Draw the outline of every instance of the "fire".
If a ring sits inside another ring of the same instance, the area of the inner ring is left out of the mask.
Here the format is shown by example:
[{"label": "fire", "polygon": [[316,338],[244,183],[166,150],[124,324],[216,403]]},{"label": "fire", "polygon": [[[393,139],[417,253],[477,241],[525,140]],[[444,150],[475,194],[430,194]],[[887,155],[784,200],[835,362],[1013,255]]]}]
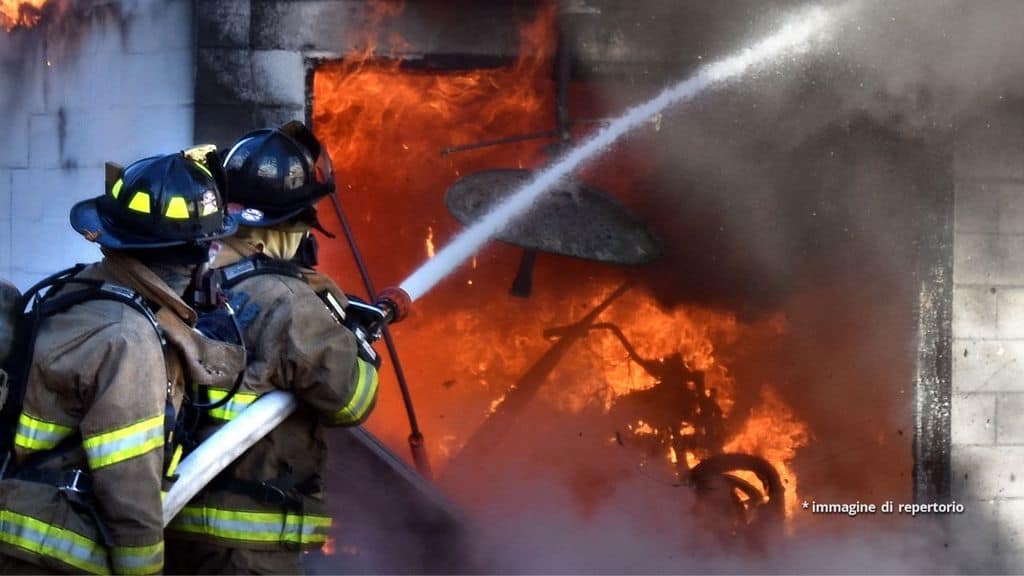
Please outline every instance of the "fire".
[{"label": "fire", "polygon": [[[717,452],[740,451],[766,458],[784,477],[789,504],[795,503],[796,480],[787,465],[809,438],[806,427],[778,395],[765,387],[761,406],[748,414],[732,414],[739,385],[721,352],[752,337],[783,333],[785,321],[776,316],[741,324],[733,313],[694,306],[665,307],[640,287],[629,290],[602,313],[585,335],[574,342],[543,382],[517,384],[518,380],[560,337],[546,330],[575,323],[632,273],[621,268],[539,255],[533,296],[526,301],[506,296],[521,253],[515,247],[494,243],[420,301],[408,319],[394,328],[434,468],[443,476],[446,463],[462,451],[484,421],[510,408],[531,384],[540,390],[530,402],[558,412],[571,422],[594,418],[605,426],[596,437],[604,448],[653,446],[650,456],[664,467],[669,482]],[[509,65],[491,69],[428,71],[405,68],[400,60],[374,57],[408,50],[407,43],[393,36],[382,46],[373,27],[357,55],[318,67],[314,78],[313,127],[329,149],[341,183],[339,193],[378,286],[396,284],[463,228],[444,208],[444,192],[462,175],[493,168],[536,167],[545,163],[548,140],[531,140],[443,156],[439,152],[452,146],[550,130],[554,127],[554,6],[548,6],[520,28],[520,57]],[[383,371],[382,399],[367,426],[404,454],[404,414],[388,370]],[[322,242],[323,269],[351,289],[360,284],[343,243]],[[612,193],[631,194],[631,170],[610,169],[612,185],[601,181]],[[398,4],[375,2],[375,19],[393,15]],[[327,228],[339,228],[327,203],[320,210]],[[726,430],[739,428],[740,432],[727,438]]]},{"label": "fire", "polygon": [[761,392],[761,404],[752,410],[743,427],[725,446],[726,451],[747,453],[762,456],[775,466],[779,473],[785,488],[787,506],[786,511],[787,518],[791,518],[800,506],[797,497],[797,478],[789,466],[795,456],[798,449],[807,445],[811,438],[807,427],[779,397],[771,387],[765,385]]},{"label": "fire", "polygon": [[17,27],[31,27],[37,24],[42,15],[41,9],[49,0],[0,0],[0,25],[8,32]]},{"label": "fire", "polygon": [[428,258],[433,258],[435,255],[434,232],[432,226],[428,226],[427,235],[425,239],[425,248],[426,254]]}]

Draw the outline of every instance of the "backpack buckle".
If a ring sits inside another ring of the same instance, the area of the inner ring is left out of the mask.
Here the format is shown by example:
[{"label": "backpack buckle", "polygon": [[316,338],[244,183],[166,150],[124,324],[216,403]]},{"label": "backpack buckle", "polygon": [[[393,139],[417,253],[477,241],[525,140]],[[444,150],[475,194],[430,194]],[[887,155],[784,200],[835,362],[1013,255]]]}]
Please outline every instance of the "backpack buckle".
[{"label": "backpack buckle", "polygon": [[268,505],[273,505],[282,506],[289,502],[289,498],[282,488],[266,481],[262,481],[259,485],[259,499],[264,503]]},{"label": "backpack buckle", "polygon": [[71,480],[63,485],[58,487],[58,490],[65,492],[70,492],[78,494],[84,494],[88,491],[84,487],[79,484],[83,474],[82,470],[77,468],[72,471]]}]

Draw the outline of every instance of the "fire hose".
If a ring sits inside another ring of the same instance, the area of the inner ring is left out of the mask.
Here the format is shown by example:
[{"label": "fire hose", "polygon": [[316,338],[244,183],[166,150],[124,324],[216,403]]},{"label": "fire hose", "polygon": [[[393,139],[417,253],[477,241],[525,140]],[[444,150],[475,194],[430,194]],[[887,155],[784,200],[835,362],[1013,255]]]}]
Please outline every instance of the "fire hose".
[{"label": "fire hose", "polygon": [[[211,481],[249,448],[269,433],[295,410],[298,404],[293,394],[279,390],[265,394],[203,442],[181,461],[176,471],[178,478],[163,499],[163,521],[165,526],[180,512],[182,508]],[[374,316],[361,316],[372,318],[354,330],[362,343],[369,343],[376,339],[387,324],[401,320],[408,312],[410,301],[407,294],[397,287],[383,290],[376,305],[363,307],[376,309],[379,313]]]}]

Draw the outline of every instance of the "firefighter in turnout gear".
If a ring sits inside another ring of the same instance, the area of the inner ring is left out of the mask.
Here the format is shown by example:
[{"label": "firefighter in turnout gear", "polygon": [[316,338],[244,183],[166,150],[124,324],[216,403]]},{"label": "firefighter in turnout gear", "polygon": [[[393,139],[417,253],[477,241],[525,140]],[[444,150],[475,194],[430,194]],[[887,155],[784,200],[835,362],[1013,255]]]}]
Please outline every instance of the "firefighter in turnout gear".
[{"label": "firefighter in turnout gear", "polygon": [[181,153],[142,159],[122,169],[109,164],[105,195],[76,204],[71,210],[71,226],[88,239],[101,245],[102,261],[76,269],[72,279],[55,287],[54,302],[91,288],[122,298],[87,297],[40,320],[34,339],[21,412],[18,418],[12,460],[0,484],[0,573],[97,573],[142,574],[159,573],[165,564],[161,489],[169,473],[168,428],[181,406],[185,384],[224,387],[242,373],[245,354],[241,346],[206,338],[194,329],[198,313],[183,300],[193,268],[208,261],[210,241],[232,233],[237,226],[226,213],[216,182],[204,162]]},{"label": "firefighter in turnout gear", "polygon": [[304,238],[317,226],[314,203],[334,190],[333,171],[326,151],[304,125],[297,122],[248,134],[231,149],[225,159],[229,208],[239,219],[238,234],[221,242],[210,284],[219,286],[237,312],[250,360],[241,390],[224,408],[210,412],[209,434],[234,417],[260,396],[276,389],[291,391],[299,399],[300,408],[217,477],[168,525],[168,573],[302,573],[301,552],[320,548],[325,543],[331,523],[325,503],[324,473],[326,453],[324,426],[356,426],[366,419],[375,404],[378,383],[376,355],[368,356],[355,337],[328,308],[316,290],[331,287],[333,301],[345,305],[344,296],[329,280],[291,262]]}]

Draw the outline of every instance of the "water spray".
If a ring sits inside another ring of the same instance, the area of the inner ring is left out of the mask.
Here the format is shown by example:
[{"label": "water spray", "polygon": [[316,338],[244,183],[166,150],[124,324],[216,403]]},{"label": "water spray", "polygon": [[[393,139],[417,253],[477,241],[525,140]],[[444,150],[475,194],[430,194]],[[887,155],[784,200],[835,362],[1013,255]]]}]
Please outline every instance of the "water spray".
[{"label": "water spray", "polygon": [[[712,87],[738,78],[753,67],[787,55],[794,56],[807,50],[813,40],[837,18],[818,6],[797,14],[775,34],[736,54],[706,66],[690,77],[666,89],[654,99],[630,109],[624,116],[608,124],[592,137],[573,149],[469,228],[406,279],[399,288],[383,291],[376,306],[381,312],[380,324],[370,327],[371,334],[385,324],[401,319],[407,312],[411,303],[427,292],[477,251],[487,240],[527,211],[539,197],[584,163],[594,158],[624,135],[672,105],[691,100]],[[180,463],[178,470],[180,476],[166,496],[164,502],[164,518],[165,524],[214,477],[247,449],[264,436],[297,407],[297,402],[291,393],[276,391],[263,396],[205,441]]]},{"label": "water spray", "polygon": [[532,181],[514,193],[480,220],[464,231],[405,280],[401,285],[412,301],[416,300],[479,250],[485,242],[517,218],[526,213],[539,197],[586,162],[594,158],[627,133],[643,124],[672,105],[691,100],[712,87],[738,78],[753,67],[786,55],[795,55],[805,51],[816,36],[821,35],[833,19],[822,7],[815,7],[799,13],[776,33],[747,49],[704,67],[688,78],[666,89],[653,99],[629,110],[626,114],[610,123],[580,145],[572,149],[559,160],[536,175]]}]

